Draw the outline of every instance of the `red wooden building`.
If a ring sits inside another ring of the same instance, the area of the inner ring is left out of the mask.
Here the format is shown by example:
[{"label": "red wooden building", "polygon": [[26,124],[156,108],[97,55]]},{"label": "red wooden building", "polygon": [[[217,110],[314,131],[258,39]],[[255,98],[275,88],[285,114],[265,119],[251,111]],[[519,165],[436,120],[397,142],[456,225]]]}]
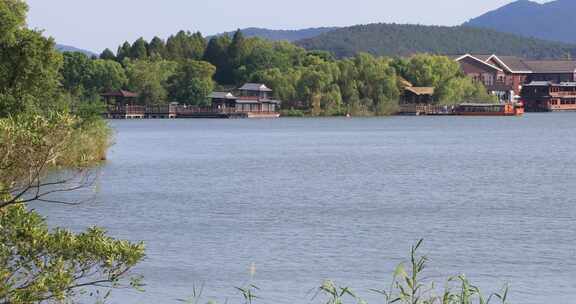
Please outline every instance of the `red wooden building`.
[{"label": "red wooden building", "polygon": [[116,90],[118,91],[113,91],[104,93],[100,95],[103,98],[107,105],[130,105],[134,104],[138,95],[139,94],[123,90]]},{"label": "red wooden building", "polygon": [[522,93],[522,101],[528,111],[536,112],[563,111],[576,111],[576,82],[567,82],[555,83],[548,81],[535,81],[523,86]]},{"label": "red wooden building", "polygon": [[566,60],[529,60],[513,56],[483,55],[464,54],[466,55],[454,56],[454,60],[460,63],[463,72],[474,79],[483,83],[491,94],[498,96],[501,101],[507,101],[512,102],[520,100],[522,91],[524,85],[537,81],[544,81],[559,84],[563,82],[572,82],[576,81],[576,61]]}]

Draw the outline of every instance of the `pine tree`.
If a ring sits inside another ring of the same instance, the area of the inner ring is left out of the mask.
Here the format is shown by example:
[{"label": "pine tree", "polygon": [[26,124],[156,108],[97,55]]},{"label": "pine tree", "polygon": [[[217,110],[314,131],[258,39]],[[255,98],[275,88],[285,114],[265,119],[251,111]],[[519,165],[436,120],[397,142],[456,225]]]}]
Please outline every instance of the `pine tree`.
[{"label": "pine tree", "polygon": [[217,68],[215,76],[215,80],[219,83],[224,84],[229,84],[233,83],[233,81],[230,76],[231,76],[232,72],[228,55],[228,49],[230,45],[231,41],[228,35],[223,35],[223,36],[211,38],[207,45],[206,50],[203,57],[203,60],[209,62]]},{"label": "pine tree", "polygon": [[129,42],[125,41],[123,45],[118,48],[117,55],[117,61],[121,62],[126,58],[130,58],[131,46]]},{"label": "pine tree", "polygon": [[116,56],[115,55],[110,49],[106,48],[100,55],[99,58],[105,60],[116,60]]},{"label": "pine tree", "polygon": [[165,43],[162,39],[158,37],[154,37],[148,46],[148,53],[150,57],[153,57],[158,56],[162,58],[165,58],[166,54],[166,48]]},{"label": "pine tree", "polygon": [[135,41],[130,50],[130,57],[134,59],[144,59],[148,57],[147,48],[148,48],[148,44],[143,38],[139,38],[139,39]]}]

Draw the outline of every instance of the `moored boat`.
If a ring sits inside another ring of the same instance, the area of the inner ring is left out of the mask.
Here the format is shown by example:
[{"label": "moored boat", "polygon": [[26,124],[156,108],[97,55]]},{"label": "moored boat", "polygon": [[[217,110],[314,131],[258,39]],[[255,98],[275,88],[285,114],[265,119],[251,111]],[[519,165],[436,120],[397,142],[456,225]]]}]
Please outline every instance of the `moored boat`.
[{"label": "moored boat", "polygon": [[485,104],[465,103],[457,106],[454,111],[454,115],[471,116],[520,116],[524,114],[524,107],[522,103],[516,103],[494,104]]}]

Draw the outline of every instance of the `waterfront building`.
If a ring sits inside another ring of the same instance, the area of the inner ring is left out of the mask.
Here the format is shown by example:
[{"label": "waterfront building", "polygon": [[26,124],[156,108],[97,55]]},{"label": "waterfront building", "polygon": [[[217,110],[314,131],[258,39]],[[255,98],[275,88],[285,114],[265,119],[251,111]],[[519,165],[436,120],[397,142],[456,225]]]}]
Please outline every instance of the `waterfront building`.
[{"label": "waterfront building", "polygon": [[499,97],[502,102],[514,102],[520,100],[522,91],[524,85],[537,81],[543,81],[558,84],[564,82],[572,82],[576,81],[576,61],[570,60],[530,60],[513,56],[487,55],[466,54],[451,57],[459,63],[464,73],[477,81],[482,82],[490,93]]},{"label": "waterfront building", "polygon": [[524,103],[526,110],[534,112],[565,111],[576,111],[576,82],[566,82],[554,83],[550,81],[534,81],[523,86],[522,93],[522,102]]},{"label": "waterfront building", "polygon": [[236,107],[236,102],[238,98],[229,92],[213,92],[208,96],[211,101],[211,105],[214,110],[224,112],[231,112],[235,111]]},{"label": "waterfront building", "polygon": [[100,95],[104,100],[106,105],[106,111],[103,116],[110,119],[124,119],[141,118],[145,118],[145,107],[140,105],[136,105],[136,100],[139,95],[133,92],[122,90],[117,90],[104,93]]},{"label": "waterfront building", "polygon": [[448,107],[434,105],[434,99],[435,87],[415,87],[408,81],[402,78],[401,77],[400,82],[403,88],[403,92],[400,98],[398,113],[402,115],[422,115],[445,114],[449,110]]},{"label": "waterfront building", "polygon": [[254,83],[247,83],[235,91],[237,91],[237,95],[230,92],[214,92],[209,96],[212,106],[215,110],[222,111],[229,113],[240,113],[244,114],[248,117],[279,117],[279,107],[281,103],[280,101],[272,99],[271,95],[273,91],[264,84]]},{"label": "waterfront building", "polygon": [[404,89],[403,95],[402,93],[400,104],[433,104],[433,96],[435,92],[435,87],[419,87],[407,86]]},{"label": "waterfront building", "polygon": [[135,103],[138,96],[138,95],[139,94],[128,91],[122,90],[115,90],[117,91],[112,91],[104,93],[100,95],[104,100],[107,105],[131,105]]}]

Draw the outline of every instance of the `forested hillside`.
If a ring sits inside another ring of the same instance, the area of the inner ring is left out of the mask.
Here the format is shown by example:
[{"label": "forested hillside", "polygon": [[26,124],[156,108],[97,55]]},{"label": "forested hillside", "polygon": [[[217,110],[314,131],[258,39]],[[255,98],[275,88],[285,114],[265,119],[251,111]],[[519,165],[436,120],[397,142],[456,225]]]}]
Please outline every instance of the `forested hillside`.
[{"label": "forested hillside", "polygon": [[546,3],[543,4],[526,0],[519,0],[471,20],[464,25],[485,28],[531,37],[554,41],[559,41],[569,43],[576,43],[576,35],[574,35],[574,28],[576,28],[576,18],[573,17],[576,10],[576,1],[572,0],[559,0]]},{"label": "forested hillside", "polygon": [[[289,41],[291,42],[299,40],[311,38],[338,28],[335,27],[329,27],[311,28],[295,30],[274,30],[262,28],[256,28],[252,27],[239,30],[247,37],[255,37],[275,41]],[[219,34],[215,36],[228,35],[233,36],[234,32],[228,32]]]},{"label": "forested hillside", "polygon": [[55,47],[58,51],[63,52],[79,52],[84,54],[88,56],[97,56],[97,54],[93,53],[93,52],[75,47],[66,45],[58,44],[56,44]]},{"label": "forested hillside", "polygon": [[511,34],[497,32],[493,30],[459,26],[453,27],[391,24],[368,24],[337,29],[312,38],[298,41],[297,44],[309,50],[325,50],[333,53],[338,57],[348,57],[360,52],[367,52],[375,55],[398,56],[405,56],[420,53],[445,54],[459,54],[471,52],[476,53],[511,55],[532,58],[565,58],[572,55],[576,55],[576,46],[557,42],[551,42],[518,36]]}]

